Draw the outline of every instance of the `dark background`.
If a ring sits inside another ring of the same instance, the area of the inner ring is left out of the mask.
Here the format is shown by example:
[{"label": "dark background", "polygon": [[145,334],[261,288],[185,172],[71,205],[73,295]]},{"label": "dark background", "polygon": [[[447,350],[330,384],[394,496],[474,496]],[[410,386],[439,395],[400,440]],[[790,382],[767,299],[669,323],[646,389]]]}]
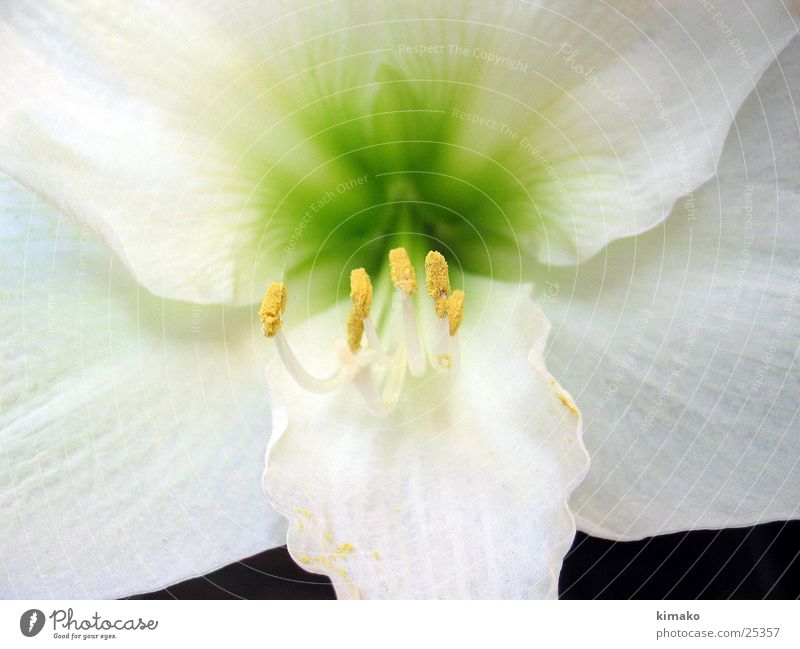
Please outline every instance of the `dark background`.
[{"label": "dark background", "polygon": [[[634,542],[613,542],[595,538],[579,533],[564,562],[559,585],[560,597],[564,599],[728,599],[800,599],[800,521],[771,523],[748,528],[690,532],[659,536]],[[285,548],[276,548],[230,565],[207,575],[180,583],[162,591],[136,596],[135,599],[226,599],[237,598],[260,599],[335,599],[328,579],[304,571],[294,564]]]}]

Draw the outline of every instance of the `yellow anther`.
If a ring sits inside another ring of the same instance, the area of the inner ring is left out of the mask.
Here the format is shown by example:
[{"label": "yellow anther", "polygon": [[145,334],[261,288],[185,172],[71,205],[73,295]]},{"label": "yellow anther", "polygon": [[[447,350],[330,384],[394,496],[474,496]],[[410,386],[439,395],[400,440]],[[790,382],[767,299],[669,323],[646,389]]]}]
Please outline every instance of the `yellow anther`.
[{"label": "yellow anther", "polygon": [[431,251],[426,255],[425,262],[426,288],[429,294],[434,300],[436,314],[438,318],[443,318],[447,316],[448,306],[448,298],[450,294],[450,288],[448,266],[444,257],[438,251]]},{"label": "yellow anther", "polygon": [[351,271],[350,277],[351,287],[350,297],[353,305],[347,320],[347,336],[349,348],[354,352],[359,349],[364,331],[363,319],[369,316],[373,293],[372,286],[369,276],[363,268],[358,268]]},{"label": "yellow anther", "polygon": [[389,258],[391,278],[396,287],[408,295],[414,294],[417,290],[417,286],[416,275],[407,252],[403,247],[392,249],[389,253]]},{"label": "yellow anther", "polygon": [[363,319],[359,317],[354,308],[350,313],[347,320],[347,335],[348,345],[351,351],[355,352],[360,349],[361,341],[364,331],[364,326]]},{"label": "yellow anther", "polygon": [[448,303],[448,309],[447,313],[449,324],[449,333],[451,337],[455,335],[463,320],[464,312],[464,293],[461,289],[453,291]]},{"label": "yellow anther", "polygon": [[281,324],[281,316],[285,310],[286,306],[287,294],[286,287],[283,282],[273,282],[267,289],[259,310],[259,315],[262,322],[262,330],[266,337],[272,337],[279,331]]},{"label": "yellow anther", "polygon": [[351,288],[350,295],[353,306],[352,312],[357,317],[361,319],[368,317],[371,305],[373,293],[372,285],[369,276],[363,268],[358,268],[351,271],[350,280]]}]

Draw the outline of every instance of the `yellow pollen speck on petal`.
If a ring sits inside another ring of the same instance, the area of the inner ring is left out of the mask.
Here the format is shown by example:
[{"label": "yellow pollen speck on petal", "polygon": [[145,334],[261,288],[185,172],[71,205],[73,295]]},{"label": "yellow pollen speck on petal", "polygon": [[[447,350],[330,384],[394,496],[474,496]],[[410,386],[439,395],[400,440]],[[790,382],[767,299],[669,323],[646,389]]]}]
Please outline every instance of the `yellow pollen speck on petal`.
[{"label": "yellow pollen speck on petal", "polygon": [[392,281],[398,289],[409,295],[414,294],[417,290],[417,284],[416,275],[407,252],[404,248],[401,247],[390,250],[389,254],[390,272]]},{"label": "yellow pollen speck on petal", "polygon": [[464,292],[460,289],[453,292],[448,303],[448,309],[449,333],[451,337],[455,335],[463,320],[464,312]]},{"label": "yellow pollen speck on petal", "polygon": [[446,261],[442,254],[436,251],[431,251],[426,256],[425,263],[426,287],[429,294],[434,300],[436,315],[440,318],[447,317],[448,299],[450,295],[450,287],[448,266]]},{"label": "yellow pollen speck on petal", "polygon": [[270,284],[266,291],[259,310],[259,314],[262,324],[262,330],[265,336],[272,337],[277,333],[281,325],[281,316],[286,309],[287,293],[284,282],[275,282]]},{"label": "yellow pollen speck on petal", "polygon": [[304,564],[308,564],[311,562],[311,558],[306,555],[304,555],[300,557],[300,562]]},{"label": "yellow pollen speck on petal", "polygon": [[569,410],[575,414],[580,414],[577,407],[571,398],[564,390],[559,387],[556,392],[556,394],[561,401]]},{"label": "yellow pollen speck on petal", "polygon": [[368,317],[371,305],[373,294],[373,290],[370,278],[364,268],[358,268],[351,271],[350,278],[351,289],[350,294],[353,307],[353,312],[357,317],[362,319]]},{"label": "yellow pollen speck on petal", "polygon": [[353,552],[354,549],[352,545],[348,543],[342,545],[337,547],[337,551],[340,556],[344,557],[348,554]]},{"label": "yellow pollen speck on petal", "polygon": [[[336,560],[336,556],[332,557],[325,555],[319,555],[321,556],[308,557],[308,563],[312,563],[320,565],[330,570],[334,570],[334,561]],[[301,563],[307,563],[301,559]]]},{"label": "yellow pollen speck on petal", "polygon": [[439,366],[445,369],[450,369],[452,366],[452,359],[451,355],[447,354],[442,354],[437,357],[437,362]]},{"label": "yellow pollen speck on petal", "polygon": [[355,310],[352,310],[348,316],[347,325],[347,339],[350,350],[354,352],[360,349],[361,341],[364,331],[364,326],[363,321],[357,314]]}]

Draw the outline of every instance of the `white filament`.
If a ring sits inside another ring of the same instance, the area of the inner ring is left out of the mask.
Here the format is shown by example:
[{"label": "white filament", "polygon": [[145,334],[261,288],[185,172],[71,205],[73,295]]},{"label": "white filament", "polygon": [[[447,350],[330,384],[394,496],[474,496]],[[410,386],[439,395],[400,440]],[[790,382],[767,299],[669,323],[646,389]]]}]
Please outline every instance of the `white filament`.
[{"label": "white filament", "polygon": [[[422,376],[426,370],[427,364],[412,298],[406,294],[402,294],[404,340],[390,357],[386,352],[373,321],[369,317],[363,320],[368,346],[352,352],[343,341],[337,341],[336,350],[340,363],[339,369],[330,376],[323,378],[316,377],[306,370],[293,352],[283,331],[279,330],[274,337],[280,357],[288,372],[299,385],[309,392],[324,393],[333,391],[351,382],[363,399],[367,408],[374,417],[387,417],[400,400],[407,372],[416,377]],[[433,367],[442,371],[456,372],[461,361],[457,337],[449,335],[448,318],[437,318],[430,362]],[[380,391],[371,367],[377,363],[386,368]]]},{"label": "white filament", "polygon": [[408,359],[408,367],[412,376],[417,377],[424,375],[426,364],[425,356],[422,350],[416,316],[412,298],[406,294],[402,294],[404,328]]},{"label": "white filament", "polygon": [[433,366],[443,370],[448,370],[452,368],[453,360],[450,347],[449,322],[447,318],[437,318],[433,348]]},{"label": "white filament", "polygon": [[335,373],[329,377],[320,379],[310,374],[302,365],[292,350],[282,330],[279,330],[274,337],[280,358],[289,373],[299,385],[310,392],[319,393],[329,392],[336,389],[351,379],[353,371],[349,368],[343,366]]},{"label": "white filament", "polygon": [[387,355],[381,341],[373,322],[370,317],[363,318],[364,330],[370,348],[375,350],[377,353],[377,357],[379,362],[386,367],[391,366],[392,362]]}]

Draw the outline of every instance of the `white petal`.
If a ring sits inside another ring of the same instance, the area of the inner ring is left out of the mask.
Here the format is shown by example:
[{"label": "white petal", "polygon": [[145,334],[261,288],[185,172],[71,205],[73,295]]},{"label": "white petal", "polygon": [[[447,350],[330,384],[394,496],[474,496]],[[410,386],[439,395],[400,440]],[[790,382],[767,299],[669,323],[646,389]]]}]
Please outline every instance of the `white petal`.
[{"label": "white petal", "polygon": [[[475,93],[471,104],[460,108],[498,122],[465,127],[460,143],[493,157],[483,168],[502,164],[510,180],[525,186],[516,204],[505,204],[523,249],[544,263],[569,264],[589,258],[610,241],[650,229],[667,217],[677,199],[712,176],[731,121],[763,71],[798,29],[782,2],[739,3],[585,2],[546,2],[530,24],[521,21],[521,28],[549,45],[526,44],[516,51],[532,72],[494,72],[484,93]],[[522,224],[518,213],[528,214],[527,222]],[[504,54],[510,44],[501,39]],[[465,157],[461,149],[452,155]]]},{"label": "white petal", "polygon": [[[463,328],[461,371],[453,383],[439,375],[408,384],[397,410],[386,419],[374,419],[350,390],[321,396],[304,393],[278,366],[273,369],[276,388],[272,438],[267,456],[263,487],[274,507],[289,519],[288,547],[293,557],[306,569],[330,576],[340,597],[395,598],[493,598],[556,597],[560,563],[572,540],[575,528],[565,500],[587,469],[588,460],[581,442],[580,417],[570,398],[543,367],[541,354],[550,324],[527,296],[531,287],[469,279],[467,296],[486,292],[485,312],[474,299]],[[320,356],[318,347],[333,316],[326,314],[290,336],[306,357]]]},{"label": "white petal", "polygon": [[[747,8],[728,2],[710,12],[701,1],[668,6],[658,1],[514,3],[421,1],[408,3],[349,3],[315,4],[289,16],[285,39],[314,44],[282,51],[287,68],[305,71],[287,82],[296,105],[309,109],[309,118],[322,129],[333,126],[331,115],[350,117],[334,129],[342,148],[369,172],[414,183],[413,198],[443,206],[459,214],[444,212],[425,226],[450,245],[464,264],[473,271],[501,267],[508,253],[534,256],[543,262],[563,264],[587,259],[613,240],[648,230],[667,217],[676,199],[712,176],[728,129],[738,109],[764,70],[798,29],[781,0],[769,0]],[[344,65],[330,53],[346,54],[362,65]]]},{"label": "white petal", "polygon": [[[0,14],[0,167],[96,232],[149,291],[172,298],[203,302],[249,303],[259,298],[265,276],[278,274],[284,265],[277,255],[302,212],[286,194],[301,176],[323,161],[299,146],[281,167],[297,177],[277,179],[270,166],[303,138],[288,123],[277,126],[282,117],[269,90],[274,84],[257,65],[259,58],[220,29],[211,13],[176,5],[168,11],[162,3],[102,2],[98,7],[76,7],[58,2],[5,6]],[[274,211],[279,203],[290,216]]]},{"label": "white petal", "polygon": [[[645,230],[663,219],[678,196],[710,176],[730,120],[755,79],[796,29],[781,2],[764,1],[747,7],[720,2],[722,21],[697,1],[668,8],[657,2],[546,2],[542,4],[466,2],[277,2],[213,6],[194,3],[105,2],[80,10],[56,1],[8,7],[0,38],[0,166],[98,232],[148,290],[173,298],[244,303],[259,299],[264,278],[315,263],[317,274],[336,279],[342,259],[362,251],[363,234],[380,235],[396,227],[399,219],[382,216],[384,201],[396,200],[399,186],[424,203],[413,225],[451,243],[455,252],[473,272],[501,266],[510,251],[560,263],[584,259],[613,239]],[[370,182],[355,191],[338,192],[339,183],[366,175]],[[330,192],[337,200],[320,215],[309,208]],[[495,126],[471,123],[464,112],[495,121]],[[573,62],[561,48],[562,42],[581,52]],[[413,46],[441,47],[437,53],[408,50]],[[660,94],[664,112],[652,99]]]},{"label": "white petal", "polygon": [[7,598],[110,598],[161,588],[282,543],[286,524],[266,506],[259,486],[270,408],[255,352],[265,349],[263,338],[254,339],[251,311],[186,305],[155,299],[129,279],[119,263],[62,215],[55,214],[26,191],[4,179],[0,185],[0,300],[3,304],[0,395],[0,596]]},{"label": "white petal", "polygon": [[544,275],[540,287],[553,296],[543,307],[555,321],[552,351],[548,358],[583,409],[593,469],[572,500],[581,528],[595,535],[626,539],[693,528],[722,528],[797,517],[800,510],[800,437],[797,433],[798,393],[797,353],[800,346],[800,266],[797,252],[800,194],[798,190],[800,137],[796,110],[800,63],[800,40],[795,39],[764,77],[741,111],[727,141],[718,177],[683,202],[663,227],[636,238],[615,243],[604,254],[572,273]]}]

